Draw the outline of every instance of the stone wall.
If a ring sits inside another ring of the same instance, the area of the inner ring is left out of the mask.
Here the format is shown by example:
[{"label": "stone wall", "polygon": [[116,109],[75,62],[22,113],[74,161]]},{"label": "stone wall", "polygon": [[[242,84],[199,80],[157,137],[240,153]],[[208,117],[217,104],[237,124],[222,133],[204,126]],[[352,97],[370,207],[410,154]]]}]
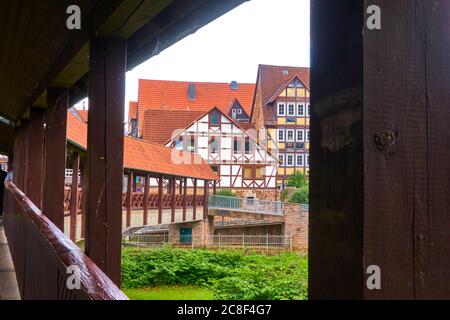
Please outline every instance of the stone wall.
[{"label": "stone wall", "polygon": [[255,199],[262,200],[279,201],[280,199],[280,192],[278,188],[273,188],[275,189],[238,189],[232,190],[236,193],[237,197],[245,198],[250,197],[254,197]]},{"label": "stone wall", "polygon": [[283,227],[281,223],[277,225],[272,225],[250,226],[246,226],[226,227],[216,228],[214,232],[215,235],[221,234],[222,235],[243,235],[241,234],[250,235],[282,235]]},{"label": "stone wall", "polygon": [[202,220],[193,222],[179,223],[169,225],[169,243],[175,245],[180,245],[180,228],[192,228],[192,239],[193,245],[197,247],[202,246],[207,246],[210,236],[214,234],[214,217],[210,216],[207,220]]}]

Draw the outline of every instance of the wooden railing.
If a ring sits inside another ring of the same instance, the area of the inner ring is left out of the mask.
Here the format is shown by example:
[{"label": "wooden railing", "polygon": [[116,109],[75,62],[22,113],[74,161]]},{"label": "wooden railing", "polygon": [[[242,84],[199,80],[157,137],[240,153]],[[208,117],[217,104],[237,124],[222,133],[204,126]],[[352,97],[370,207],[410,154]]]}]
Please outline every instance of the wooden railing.
[{"label": "wooden railing", "polygon": [[[6,182],[6,197],[4,223],[6,233],[17,277],[19,290],[23,299],[78,300],[82,299],[95,300],[126,300],[127,298],[120,290],[80,248],[67,238],[13,183]],[[69,289],[68,283],[76,284],[78,278],[80,284],[79,289]],[[79,271],[78,277],[73,277],[74,273],[67,273],[71,269]]]}]

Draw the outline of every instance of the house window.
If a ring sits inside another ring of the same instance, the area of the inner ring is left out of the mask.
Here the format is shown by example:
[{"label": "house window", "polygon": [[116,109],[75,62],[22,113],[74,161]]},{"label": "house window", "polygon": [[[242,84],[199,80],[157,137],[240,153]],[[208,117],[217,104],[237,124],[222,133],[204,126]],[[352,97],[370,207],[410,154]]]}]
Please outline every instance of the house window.
[{"label": "house window", "polygon": [[304,104],[298,104],[297,107],[297,115],[300,116],[305,116],[305,108]]},{"label": "house window", "polygon": [[220,122],[220,113],[218,111],[214,111],[210,113],[209,120],[209,126],[211,127],[215,127],[219,126]]},{"label": "house window", "polygon": [[255,168],[255,179],[259,180],[264,179],[264,167],[260,166],[259,166]]},{"label": "house window", "polygon": [[294,134],[295,130],[286,130],[286,141],[290,142],[294,142],[295,140],[295,138]]},{"label": "house window", "polygon": [[232,111],[232,115],[233,113],[235,116],[236,112],[236,109],[233,109]]},{"label": "house window", "polygon": [[294,166],[294,156],[293,154],[289,154],[287,155],[286,156],[286,166],[290,167]]},{"label": "house window", "polygon": [[189,136],[188,139],[187,151],[190,152],[194,152],[195,150],[195,140],[194,136]]},{"label": "house window", "polygon": [[239,137],[234,137],[233,146],[233,152],[236,153],[241,153],[242,151],[241,138]]},{"label": "house window", "polygon": [[280,165],[283,166],[285,165],[285,156],[284,154],[280,154],[279,153],[278,158],[280,162]]},{"label": "house window", "polygon": [[286,115],[285,110],[286,112],[285,108],[285,104],[281,103],[279,104],[278,105],[278,116],[284,116]]},{"label": "house window", "polygon": [[216,165],[212,165],[214,166],[211,166],[212,171],[218,175],[219,177],[220,175],[220,169],[219,169],[220,167]]},{"label": "house window", "polygon": [[183,136],[180,136],[176,142],[175,145],[175,149],[180,151],[183,150]]},{"label": "house window", "polygon": [[295,104],[289,104],[288,107],[288,116],[295,116]]},{"label": "house window", "polygon": [[215,137],[211,137],[209,143],[209,150],[211,154],[215,154],[218,153],[218,139]]},{"label": "house window", "polygon": [[310,140],[310,131],[308,128],[306,131],[306,141],[309,142]]},{"label": "house window", "polygon": [[306,166],[309,167],[310,165],[310,156],[308,153],[306,156]]},{"label": "house window", "polygon": [[296,141],[299,142],[304,142],[304,131],[301,129],[297,130],[296,131]]},{"label": "house window", "polygon": [[285,139],[285,133],[284,129],[278,129],[278,141],[284,141]]},{"label": "house window", "polygon": [[242,114],[242,109],[239,109],[237,110],[238,114]]},{"label": "house window", "polygon": [[253,173],[252,166],[244,166],[243,169],[243,178],[246,179],[253,179]]},{"label": "house window", "polygon": [[246,137],[245,140],[245,153],[247,154],[251,154],[253,151],[253,143],[249,137]]},{"label": "house window", "polygon": [[297,154],[296,157],[296,166],[299,167],[303,167],[304,165],[304,155],[302,154]]},{"label": "house window", "polygon": [[307,104],[307,116],[310,117],[310,104]]}]

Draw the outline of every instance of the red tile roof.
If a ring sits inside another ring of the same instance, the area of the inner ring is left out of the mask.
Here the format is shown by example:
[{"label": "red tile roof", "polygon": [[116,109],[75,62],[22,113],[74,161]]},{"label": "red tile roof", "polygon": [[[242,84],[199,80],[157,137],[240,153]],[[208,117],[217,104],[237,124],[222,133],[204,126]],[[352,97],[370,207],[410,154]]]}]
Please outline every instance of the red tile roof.
[{"label": "red tile roof", "polygon": [[[225,113],[226,113],[234,99],[238,99],[246,113],[250,115],[254,96],[255,84],[239,83],[237,90],[232,90],[229,83],[196,82],[168,81],[156,80],[144,80],[139,80],[138,105],[139,118],[143,119],[144,112],[148,109],[178,110],[193,111],[201,111],[205,112],[209,110],[213,107],[217,107]],[[188,92],[190,84],[195,85],[195,99],[190,100]],[[139,121],[139,129],[142,129],[142,121]]]},{"label": "red tile roof", "polygon": [[137,115],[137,105],[138,105],[136,101],[130,101],[129,104],[129,119],[136,119]]},{"label": "red tile roof", "polygon": [[255,96],[255,104],[253,112],[255,112],[255,108],[260,108],[262,109],[265,122],[271,121],[275,120],[272,106],[267,104],[278,90],[282,87],[288,85],[291,80],[296,76],[301,80],[307,89],[310,89],[310,69],[305,67],[278,66],[268,65],[259,65],[257,81],[257,86]]},{"label": "red tile roof", "polygon": [[142,135],[144,140],[162,145],[166,141],[171,138],[173,132],[179,129],[184,129],[189,124],[205,113],[201,111],[167,110],[156,110],[150,109],[144,112]]},{"label": "red tile roof", "polygon": [[76,111],[80,117],[82,121],[84,121],[86,124],[88,121],[88,110],[76,110]]},{"label": "red tile roof", "polygon": [[[213,172],[211,168],[200,156],[189,153],[190,154],[184,155],[173,149],[164,147],[159,145],[138,139],[126,136],[124,139],[124,168],[154,173],[171,175],[181,177],[195,178],[205,180],[218,180],[218,176]],[[79,120],[72,114],[68,111],[67,132],[67,141],[83,149],[87,149],[87,124]],[[184,163],[176,164],[173,160],[172,156],[177,153],[183,160],[185,156],[190,160],[188,164]]]}]

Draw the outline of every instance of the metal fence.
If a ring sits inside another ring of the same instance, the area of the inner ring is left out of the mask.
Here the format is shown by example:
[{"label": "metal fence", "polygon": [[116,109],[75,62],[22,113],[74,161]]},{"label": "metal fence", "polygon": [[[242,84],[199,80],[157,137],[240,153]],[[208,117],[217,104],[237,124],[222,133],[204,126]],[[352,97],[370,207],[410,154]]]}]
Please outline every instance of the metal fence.
[{"label": "metal fence", "polygon": [[284,204],[281,202],[275,201],[259,200],[247,198],[241,198],[224,196],[216,195],[209,195],[209,208],[214,209],[234,211],[248,212],[261,214],[278,215],[283,215],[283,208]]}]

